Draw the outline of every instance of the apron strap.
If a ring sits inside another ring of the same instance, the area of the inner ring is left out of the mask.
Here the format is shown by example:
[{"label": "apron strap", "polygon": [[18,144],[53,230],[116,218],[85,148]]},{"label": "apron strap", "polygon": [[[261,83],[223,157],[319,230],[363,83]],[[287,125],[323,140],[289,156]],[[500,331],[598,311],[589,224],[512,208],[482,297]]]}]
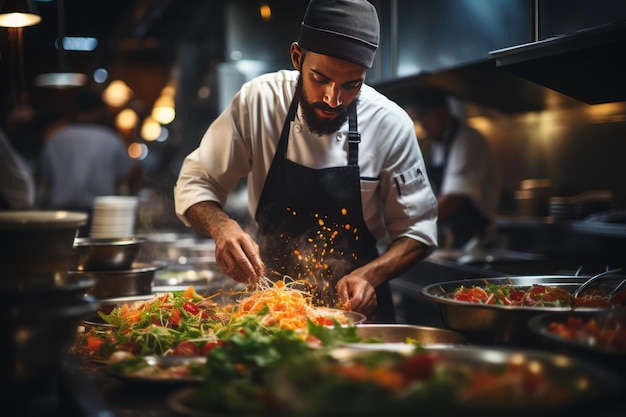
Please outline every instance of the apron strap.
[{"label": "apron strap", "polygon": [[354,166],[358,165],[358,145],[361,140],[361,135],[358,130],[356,108],[356,99],[355,104],[351,105],[348,111],[349,123],[348,141],[349,145],[348,164],[350,166]]}]

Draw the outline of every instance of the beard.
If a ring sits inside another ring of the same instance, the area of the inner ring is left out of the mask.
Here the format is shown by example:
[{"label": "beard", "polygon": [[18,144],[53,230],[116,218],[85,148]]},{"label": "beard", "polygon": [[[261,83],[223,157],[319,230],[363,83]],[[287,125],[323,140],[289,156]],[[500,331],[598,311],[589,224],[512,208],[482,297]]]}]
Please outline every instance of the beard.
[{"label": "beard", "polygon": [[[303,89],[301,75],[298,79],[297,88],[299,92],[299,103],[302,109],[303,117],[310,131],[319,136],[331,134],[339,130],[348,117],[347,108],[342,105],[336,108],[332,108],[325,103],[321,102],[310,102]],[[336,113],[336,117],[332,119],[320,118],[315,111],[317,109]]]}]

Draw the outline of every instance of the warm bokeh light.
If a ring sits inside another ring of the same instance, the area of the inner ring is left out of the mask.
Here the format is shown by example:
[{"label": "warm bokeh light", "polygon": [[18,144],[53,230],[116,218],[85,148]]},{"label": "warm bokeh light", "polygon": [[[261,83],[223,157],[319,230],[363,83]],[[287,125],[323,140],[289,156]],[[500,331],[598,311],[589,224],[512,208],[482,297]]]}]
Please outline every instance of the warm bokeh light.
[{"label": "warm bokeh light", "polygon": [[109,85],[103,92],[103,100],[109,105],[113,107],[122,107],[133,97],[134,93],[132,89],[123,81],[119,80],[113,80]]},{"label": "warm bokeh light", "polygon": [[137,113],[133,110],[128,108],[121,111],[117,116],[115,120],[115,124],[119,130],[129,130],[134,128],[137,124],[139,119]]},{"label": "warm bokeh light", "polygon": [[136,142],[132,142],[128,147],[128,155],[132,158],[138,160],[142,160],[146,158],[148,154],[148,150],[147,145]]},{"label": "warm bokeh light", "polygon": [[262,3],[260,7],[260,14],[262,19],[266,21],[269,21],[271,18],[271,14],[272,14],[270,6],[266,3]]},{"label": "warm bokeh light", "polygon": [[171,123],[175,118],[175,114],[174,101],[173,97],[166,95],[161,95],[156,101],[153,108],[151,115],[154,120],[161,124],[165,125]]},{"label": "warm bokeh light", "polygon": [[161,134],[162,126],[156,121],[151,117],[149,116],[144,119],[141,130],[141,136],[144,140],[149,141],[154,141],[158,139]]}]

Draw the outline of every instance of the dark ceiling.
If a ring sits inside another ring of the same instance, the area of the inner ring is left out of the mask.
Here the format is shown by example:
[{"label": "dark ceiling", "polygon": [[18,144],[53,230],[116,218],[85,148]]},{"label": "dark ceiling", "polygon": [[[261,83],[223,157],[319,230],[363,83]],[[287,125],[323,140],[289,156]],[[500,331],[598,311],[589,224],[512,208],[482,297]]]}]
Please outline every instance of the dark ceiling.
[{"label": "dark ceiling", "polygon": [[[33,85],[34,78],[39,74],[56,71],[60,69],[84,73],[90,76],[96,68],[105,67],[113,79],[119,77],[135,79],[139,95],[157,94],[164,85],[153,85],[159,82],[159,74],[164,78],[177,59],[178,47],[183,42],[206,46],[206,53],[219,59],[223,49],[223,2],[218,0],[55,0],[35,2],[42,19],[40,24],[22,29],[22,38],[16,35],[15,29],[0,28],[0,92],[3,117],[19,103],[25,101],[36,108],[40,101],[50,101],[51,93]],[[55,47],[56,40],[60,33],[70,36],[90,36],[98,39],[98,47],[92,52],[66,51],[60,54]],[[59,5],[63,12],[59,21]],[[152,85],[144,86],[148,80],[152,80]]]}]

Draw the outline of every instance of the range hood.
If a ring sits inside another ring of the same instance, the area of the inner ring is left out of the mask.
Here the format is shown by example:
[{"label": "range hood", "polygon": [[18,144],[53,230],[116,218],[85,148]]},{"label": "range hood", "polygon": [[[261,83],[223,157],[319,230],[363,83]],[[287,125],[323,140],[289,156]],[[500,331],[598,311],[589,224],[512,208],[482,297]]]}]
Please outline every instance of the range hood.
[{"label": "range hood", "polygon": [[623,56],[626,49],[626,21],[623,20],[553,37],[547,39],[489,52],[490,59],[495,61],[495,66],[510,73],[588,104],[595,104],[626,101],[626,69],[623,64]]}]

